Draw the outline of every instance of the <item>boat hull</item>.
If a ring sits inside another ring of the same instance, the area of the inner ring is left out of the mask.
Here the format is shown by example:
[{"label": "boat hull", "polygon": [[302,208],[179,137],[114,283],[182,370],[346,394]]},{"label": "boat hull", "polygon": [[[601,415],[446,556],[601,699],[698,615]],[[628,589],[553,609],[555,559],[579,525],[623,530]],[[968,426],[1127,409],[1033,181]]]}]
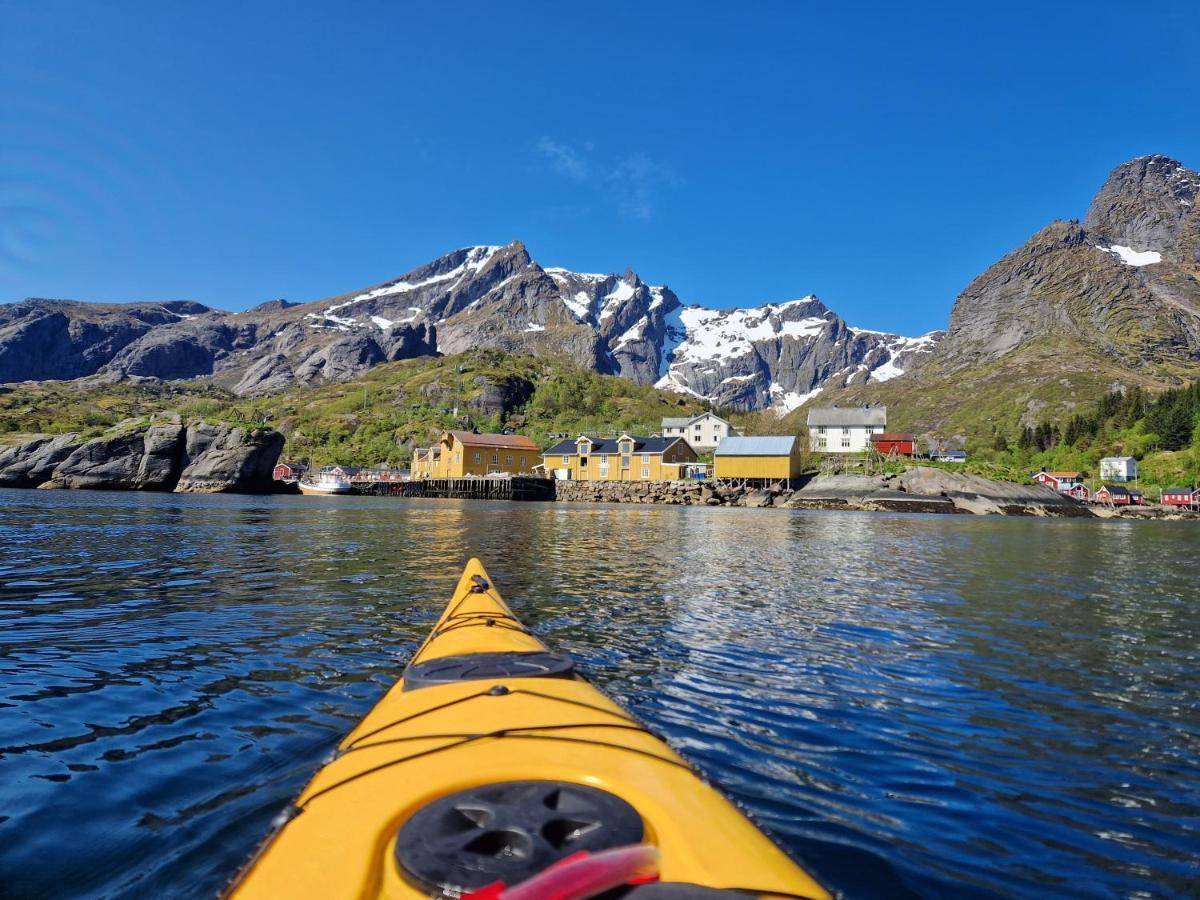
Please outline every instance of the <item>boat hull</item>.
[{"label": "boat hull", "polygon": [[351,487],[348,485],[335,485],[327,486],[310,484],[303,482],[299,482],[298,485],[300,492],[305,495],[322,496],[330,496],[345,495],[351,493]]},{"label": "boat hull", "polygon": [[[625,801],[641,817],[641,842],[656,848],[660,880],[747,891],[749,896],[828,898],[829,894],[658,737],[573,671],[569,658],[551,652],[520,624],[502,600],[478,560],[470,560],[447,609],[398,682],[340,744],[337,752],[304,789],[280,826],[227,892],[236,898],[357,897],[419,898],[431,896],[431,890],[403,866],[404,829],[409,820],[419,824],[421,811],[460,793],[506,785],[551,783],[595,789]],[[529,662],[531,670],[501,674],[484,663],[506,657]],[[436,838],[420,832],[417,840],[432,846]]]}]

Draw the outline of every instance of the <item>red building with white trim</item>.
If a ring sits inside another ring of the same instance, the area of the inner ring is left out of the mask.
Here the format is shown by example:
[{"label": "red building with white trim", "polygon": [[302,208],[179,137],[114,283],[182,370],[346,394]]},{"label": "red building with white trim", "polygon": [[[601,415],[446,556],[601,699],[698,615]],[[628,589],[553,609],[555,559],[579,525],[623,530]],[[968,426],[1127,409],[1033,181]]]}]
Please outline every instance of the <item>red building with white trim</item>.
[{"label": "red building with white trim", "polygon": [[1083,473],[1059,471],[1048,472],[1043,470],[1033,475],[1033,480],[1047,486],[1060,493],[1066,494],[1071,492],[1076,486],[1083,484]]},{"label": "red building with white trim", "polygon": [[1200,488],[1170,487],[1162,490],[1160,500],[1162,505],[1183,507],[1193,509],[1200,509]]},{"label": "red building with white trim", "polygon": [[1104,485],[1094,493],[1094,502],[1119,506],[1144,505],[1144,498],[1141,492],[1114,485]]}]

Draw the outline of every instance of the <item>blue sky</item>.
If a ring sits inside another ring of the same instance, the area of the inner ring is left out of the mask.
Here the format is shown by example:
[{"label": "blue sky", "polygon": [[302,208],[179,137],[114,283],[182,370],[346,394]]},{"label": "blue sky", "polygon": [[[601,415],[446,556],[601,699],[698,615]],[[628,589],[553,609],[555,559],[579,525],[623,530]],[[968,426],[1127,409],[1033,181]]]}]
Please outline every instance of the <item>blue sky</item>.
[{"label": "blue sky", "polygon": [[522,239],[538,262],[588,271],[634,270],[653,283],[667,282],[686,302],[735,307],[815,293],[855,325],[912,333],[943,327],[955,296],[977,273],[1052,219],[1080,217],[1109,169],[1128,158],[1159,151],[1200,169],[1200,18],[1193,4],[856,4],[610,4],[185,3],[4,2],[0,2],[0,302],[34,295],[99,300],[186,298],[233,310],[275,297],[309,301],[386,280],[456,247]]}]

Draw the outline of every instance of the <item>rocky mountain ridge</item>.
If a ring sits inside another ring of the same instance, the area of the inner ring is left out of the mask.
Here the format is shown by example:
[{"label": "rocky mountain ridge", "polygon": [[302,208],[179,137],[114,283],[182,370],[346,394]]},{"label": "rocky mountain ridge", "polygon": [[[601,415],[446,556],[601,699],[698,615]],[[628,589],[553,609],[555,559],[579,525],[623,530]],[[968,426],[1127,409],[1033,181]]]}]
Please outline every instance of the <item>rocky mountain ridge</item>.
[{"label": "rocky mountain ridge", "polygon": [[152,378],[169,380],[210,377],[240,395],[271,394],[297,384],[347,380],[380,363],[436,353],[451,354],[479,348],[564,357],[579,365],[742,409],[791,408],[827,385],[893,377],[936,342],[937,334],[913,340],[849,326],[814,297],[748,309],[708,310],[696,306],[685,308],[669,287],[646,285],[635,273],[593,274],[539,266],[519,241],[505,246],[477,246],[457,250],[389,282],[307,305],[273,299],[240,313],[226,313],[193,303],[88,304],[79,302],[30,300],[0,309],[0,381],[67,379],[96,375],[107,379]]},{"label": "rocky mountain ridge", "polygon": [[1165,156],[1146,156],[1116,166],[1093,199],[1083,220],[1053,221],[975,278],[956,299],[945,337],[912,372],[882,385],[854,385],[829,396],[840,401],[886,403],[912,430],[982,436],[991,428],[1005,433],[1048,417],[1061,417],[1110,390],[1136,384],[1159,391],[1200,377],[1200,174]]}]

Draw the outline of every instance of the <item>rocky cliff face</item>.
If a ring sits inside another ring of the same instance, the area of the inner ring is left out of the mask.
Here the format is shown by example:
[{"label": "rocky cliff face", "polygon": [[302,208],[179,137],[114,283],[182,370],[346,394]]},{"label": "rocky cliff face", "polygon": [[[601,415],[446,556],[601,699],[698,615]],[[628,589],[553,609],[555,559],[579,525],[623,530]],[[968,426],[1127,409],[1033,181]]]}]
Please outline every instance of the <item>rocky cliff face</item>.
[{"label": "rocky cliff face", "polygon": [[812,295],[803,299],[746,309],[716,310],[694,306],[675,312],[668,322],[668,346],[658,386],[712,400],[718,404],[745,410],[773,407],[787,413],[828,388],[892,379],[917,364],[935,348],[942,333],[936,332],[915,339],[851,327]]},{"label": "rocky cliff face", "polygon": [[53,437],[40,436],[0,452],[0,486],[78,489],[156,490],[261,493],[273,490],[272,470],[284,446],[283,434],[267,429],[249,431],[231,426],[196,423],[187,426],[173,422],[145,425],[86,441],[73,433]]},{"label": "rocky cliff face", "polygon": [[1073,222],[1053,222],[975,279],[954,304],[947,337],[936,358],[950,369],[998,360],[1028,345],[1058,335],[1128,367],[1164,373],[1194,367],[1200,360],[1200,207],[1196,202],[1200,176],[1165,157],[1145,157],[1120,166],[1110,176],[1093,201],[1083,225]]},{"label": "rocky cliff face", "polygon": [[1168,157],[1148,156],[1120,165],[1108,176],[1082,221],[1053,221],[972,281],[955,301],[946,336],[915,370],[884,385],[853,386],[830,397],[842,401],[884,403],[902,416],[905,429],[988,438],[1045,418],[1061,418],[1113,388],[1135,384],[1154,390],[1200,378],[1200,175]]},{"label": "rocky cliff face", "polygon": [[439,352],[449,354],[480,348],[562,357],[578,365],[745,409],[767,407],[790,408],[826,385],[894,377],[931,349],[938,335],[909,339],[850,327],[814,298],[741,310],[684,309],[669,287],[647,285],[630,269],[621,274],[590,274],[539,266],[519,241],[508,245],[463,248],[397,278],[363,290],[307,304],[270,300],[243,313],[225,313],[188,303],[99,305],[58,301],[29,301],[6,308],[0,316],[0,380],[71,378],[94,375],[114,380],[134,378],[182,379],[210,377],[241,395],[271,394],[299,384],[347,380],[380,363]]}]

